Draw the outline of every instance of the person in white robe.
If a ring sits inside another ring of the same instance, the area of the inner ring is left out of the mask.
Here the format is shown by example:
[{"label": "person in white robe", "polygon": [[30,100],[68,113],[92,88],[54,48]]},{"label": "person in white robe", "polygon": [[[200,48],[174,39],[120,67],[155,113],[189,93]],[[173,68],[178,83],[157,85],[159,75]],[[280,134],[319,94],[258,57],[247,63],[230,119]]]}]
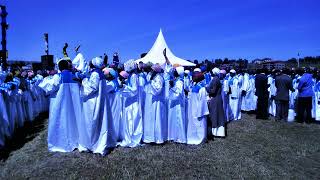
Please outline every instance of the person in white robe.
[{"label": "person in white robe", "polygon": [[110,105],[110,110],[113,119],[108,121],[108,130],[110,133],[110,138],[108,138],[108,147],[110,146],[111,147],[115,145],[119,142],[119,145],[121,140],[120,135],[120,123],[122,119],[123,115],[122,108],[122,97],[118,80],[118,74],[114,69],[110,68],[106,68],[103,70],[105,77],[106,75],[106,95],[108,98]]},{"label": "person in white robe", "polygon": [[0,147],[5,145],[5,138],[10,136],[9,131],[9,121],[6,107],[3,96],[3,92],[4,94],[6,90],[7,92],[7,87],[4,86],[4,83],[3,85],[6,75],[1,69],[0,74]]},{"label": "person in white robe", "polygon": [[108,122],[112,116],[110,110],[109,103],[105,94],[106,84],[105,78],[102,69],[104,65],[103,62],[103,58],[97,57],[91,60],[92,67],[90,77],[84,78],[82,81],[82,85],[81,94],[83,106],[82,113],[84,120],[79,126],[80,135],[79,144],[79,150],[82,151],[90,150],[94,153],[98,153],[104,155],[109,152],[108,143],[109,132],[108,131]]},{"label": "person in white robe", "polygon": [[12,136],[14,132],[17,127],[18,119],[17,114],[17,110],[15,98],[15,93],[14,89],[16,88],[14,83],[13,82],[13,75],[12,73],[8,73],[4,82],[6,84],[7,88],[7,89],[3,95],[4,95],[4,100],[6,107],[8,116],[9,124],[9,129],[8,127],[10,137]]},{"label": "person in white robe", "polygon": [[[10,135],[8,133],[9,122],[8,118],[7,111],[4,101],[2,93],[2,91],[5,89],[0,87],[0,147],[3,147],[5,144],[5,138]],[[1,82],[0,84],[1,86]]]},{"label": "person in white robe", "polygon": [[188,110],[187,135],[187,144],[196,145],[200,144],[205,142],[207,137],[207,115],[209,115],[209,111],[207,101],[208,94],[204,85],[201,81],[203,81],[204,77],[202,73],[200,72],[194,72],[193,75],[193,81],[194,83],[191,91],[189,94]]},{"label": "person in white robe", "polygon": [[[140,114],[139,107],[140,109],[139,100],[139,91],[138,86],[139,82],[138,75],[134,72],[136,68],[134,60],[130,60],[125,63],[125,71],[120,72],[121,77],[127,80],[123,83],[123,87],[121,91],[123,100],[123,110],[122,108],[123,113],[122,120],[120,124],[120,132],[122,140],[119,146],[128,147],[135,147],[139,145],[142,138],[143,130],[142,114]],[[130,73],[128,75],[127,71]]]},{"label": "person in white robe", "polygon": [[19,89],[20,83],[20,79],[18,77],[14,77],[13,79],[14,87],[15,87],[13,91],[14,95],[14,100],[16,105],[17,119],[17,123],[18,127],[22,128],[25,122],[25,117],[24,110],[22,104],[22,91],[23,90]]},{"label": "person in white robe", "polygon": [[315,107],[315,119],[316,121],[320,121],[320,82],[318,79],[317,82],[315,86],[315,103],[314,101]]},{"label": "person in white robe", "polygon": [[73,80],[74,76],[69,68],[69,63],[65,59],[61,59],[58,63],[59,68],[61,73],[54,75],[51,80],[46,82],[39,85],[46,93],[51,95],[49,115],[48,134],[48,147],[49,151],[54,152],[70,152],[78,148],[78,142],[79,138],[78,129],[78,122],[81,122],[81,114],[80,91],[79,84]]},{"label": "person in white robe", "polygon": [[[311,115],[314,120],[316,116],[316,97],[315,93],[312,97],[312,108]],[[312,82],[313,80],[313,84],[312,87],[314,92],[316,92],[316,88],[315,90],[317,82],[317,81],[315,77],[313,77]]]},{"label": "person in white robe", "polygon": [[269,91],[269,114],[272,114],[270,115],[275,116],[276,114],[276,107],[275,98],[274,98],[276,95],[276,91],[275,80],[272,75],[269,75],[268,78],[268,84],[270,85],[268,89]]},{"label": "person in white robe", "polygon": [[248,73],[246,71],[243,76],[243,82],[241,90],[242,88],[242,96],[243,94],[242,99],[241,110],[244,111],[248,112],[252,110],[251,109],[250,107],[252,103],[252,90],[251,92],[252,88],[250,87],[252,87],[250,83],[250,77]]},{"label": "person in white robe", "polygon": [[257,107],[257,96],[255,94],[256,91],[255,86],[255,75],[251,74],[250,75],[249,80],[250,83],[250,87],[248,93],[248,98],[251,99],[251,102],[249,106],[248,106],[250,110],[251,111],[255,111]]},{"label": "person in white robe", "polygon": [[145,72],[146,66],[143,62],[139,62],[138,69],[138,85],[139,103],[139,113],[142,115],[142,119],[144,119],[145,113],[144,115],[145,98],[146,95],[144,89],[145,86],[147,81],[147,73]]},{"label": "person in white robe", "polygon": [[81,72],[85,74],[89,72],[89,64],[85,58],[84,57],[82,53],[78,52],[77,53],[76,57],[72,60],[72,63],[74,67],[76,70]]},{"label": "person in white robe", "polygon": [[228,122],[233,120],[233,116],[231,108],[229,102],[229,81],[230,77],[223,68],[221,71],[220,69],[220,77],[222,86],[222,90],[223,106],[226,118],[227,123]]},{"label": "person in white robe", "polygon": [[145,107],[145,114],[148,114],[148,116],[145,116],[143,123],[143,142],[148,143],[155,143],[159,144],[164,143],[167,139],[167,130],[168,130],[166,109],[164,91],[165,91],[164,86],[165,81],[161,74],[162,69],[159,64],[152,65],[153,70],[150,75],[147,79],[148,83],[146,85],[145,90],[146,94]]},{"label": "person in white robe", "polygon": [[168,140],[180,143],[186,143],[186,125],[185,104],[185,97],[183,80],[184,74],[184,68],[181,66],[177,67],[176,67],[174,72],[175,80],[170,83],[171,89],[170,87],[169,94],[169,99],[168,103],[169,107],[168,116]]},{"label": "person in white robe", "polygon": [[233,68],[232,70],[230,70],[230,78],[228,86],[229,86],[229,102],[230,106],[233,116],[232,120],[240,120],[241,118],[241,95],[242,91],[241,90],[241,86],[239,78],[236,74],[236,72]]},{"label": "person in white robe", "polygon": [[[32,81],[29,77],[30,73],[28,72],[26,76],[27,77],[26,82],[26,90],[24,92],[23,98],[26,110],[26,117],[27,121],[33,121],[35,119],[34,106],[34,102],[36,99],[34,93],[31,88],[32,86]],[[51,83],[46,83],[49,84]]]}]

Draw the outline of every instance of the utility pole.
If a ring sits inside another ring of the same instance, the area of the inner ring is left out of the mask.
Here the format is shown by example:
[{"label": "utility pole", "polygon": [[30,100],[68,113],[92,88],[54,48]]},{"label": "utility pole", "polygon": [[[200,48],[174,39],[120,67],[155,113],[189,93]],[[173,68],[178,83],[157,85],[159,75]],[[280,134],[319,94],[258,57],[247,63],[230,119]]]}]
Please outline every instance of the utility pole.
[{"label": "utility pole", "polygon": [[297,62],[298,68],[300,68],[300,53],[298,53],[298,57]]},{"label": "utility pole", "polygon": [[1,13],[0,12],[1,20],[2,37],[1,46],[2,44],[2,48],[0,56],[1,62],[5,69],[7,65],[7,46],[6,48],[7,43],[6,36],[6,32],[8,28],[8,24],[7,23],[6,18],[8,14],[6,10],[6,6],[2,5],[0,5]]}]

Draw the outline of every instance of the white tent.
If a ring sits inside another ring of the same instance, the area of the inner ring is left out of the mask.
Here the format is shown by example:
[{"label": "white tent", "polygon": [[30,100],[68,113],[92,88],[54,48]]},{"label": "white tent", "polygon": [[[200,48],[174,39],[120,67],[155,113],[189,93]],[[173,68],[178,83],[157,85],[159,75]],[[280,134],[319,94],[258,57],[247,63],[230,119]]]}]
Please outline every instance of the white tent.
[{"label": "white tent", "polygon": [[164,56],[163,53],[163,51],[166,47],[166,53],[169,60],[171,64],[178,64],[182,66],[195,66],[195,64],[177,57],[174,55],[168,47],[165,40],[161,30],[161,28],[158,36],[154,44],[150,50],[145,57],[142,58],[135,61],[137,63],[141,62],[146,63],[150,62],[154,64],[158,63],[161,65],[165,64],[166,61]]}]

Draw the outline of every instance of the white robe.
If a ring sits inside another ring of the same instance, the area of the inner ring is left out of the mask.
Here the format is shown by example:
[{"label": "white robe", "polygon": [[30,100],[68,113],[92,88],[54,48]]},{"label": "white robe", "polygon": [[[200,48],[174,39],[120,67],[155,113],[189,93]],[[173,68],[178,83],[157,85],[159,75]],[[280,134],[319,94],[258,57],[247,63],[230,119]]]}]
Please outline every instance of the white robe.
[{"label": "white robe", "polygon": [[[32,92],[30,83],[28,80],[26,86],[26,91],[24,91],[23,96],[23,100],[26,111],[26,120],[29,121],[33,121],[35,119],[34,108],[34,102],[36,99],[33,92]],[[41,85],[46,86],[51,86],[52,89],[52,87],[51,83],[48,82],[52,81],[52,77],[50,75],[50,81],[46,81],[42,83],[41,84]],[[43,87],[43,89],[47,89],[49,87]],[[40,83],[39,86],[40,88]]]},{"label": "white robe", "polygon": [[320,82],[316,82],[318,83],[315,86],[315,94],[314,98],[315,100],[314,99],[315,109],[315,119],[316,121],[320,121]]},{"label": "white robe", "polygon": [[51,80],[46,83],[48,84],[42,86],[47,93],[51,95],[49,115],[48,134],[48,147],[49,151],[56,152],[70,152],[77,148],[78,148],[78,138],[79,138],[77,125],[81,120],[81,115],[80,92],[79,85],[70,81],[64,82],[63,78],[61,74],[58,74],[53,76]]},{"label": "white robe", "polygon": [[108,93],[106,95],[108,98],[110,105],[110,110],[112,117],[112,121],[109,121],[108,124],[108,130],[110,133],[110,141],[115,144],[114,145],[113,144],[107,146],[114,146],[121,140],[120,137],[120,123],[123,115],[122,114],[122,97],[121,92],[117,89],[118,87],[117,83],[114,82],[118,80],[117,79],[112,81],[107,81],[106,93]]},{"label": "white robe", "polygon": [[4,101],[2,93],[0,91],[0,147],[5,145],[5,137],[8,136],[9,136],[9,130],[8,132],[9,122],[7,112],[6,106]]},{"label": "white robe", "polygon": [[239,78],[236,76],[232,78],[231,77],[229,84],[230,90],[231,88],[231,93],[229,96],[229,102],[230,106],[233,116],[232,120],[240,120],[241,118],[241,86]]},{"label": "white robe", "polygon": [[83,107],[82,114],[84,121],[79,124],[79,131],[81,132],[79,135],[79,150],[81,151],[90,150],[94,153],[98,153],[104,155],[107,153],[108,143],[109,142],[108,137],[110,137],[110,132],[108,132],[108,121],[112,120],[112,115],[110,111],[109,101],[107,99],[105,91],[106,87],[106,82],[101,75],[97,72],[93,71],[89,78],[85,78],[82,82],[83,87],[82,89]]},{"label": "white robe", "polygon": [[275,79],[273,77],[269,76],[268,79],[268,84],[271,86],[267,89],[269,90],[269,114],[272,114],[270,115],[275,116],[276,114],[276,104],[274,98],[272,101],[271,98],[270,100],[271,96],[276,96],[276,92],[277,90],[275,86]]},{"label": "white robe", "polygon": [[[316,100],[317,102],[316,98],[315,93],[312,97],[312,108],[311,112],[312,118],[315,118],[316,116],[316,107],[317,109],[316,104]],[[316,79],[313,79],[313,86],[312,87],[314,92],[316,92],[316,88],[315,90],[316,86]]]},{"label": "white robe", "polygon": [[128,84],[124,86],[124,87],[122,91],[123,103],[123,107],[122,112],[123,110],[123,115],[122,120],[120,124],[120,133],[122,141],[121,140],[120,146],[127,147],[135,147],[139,145],[142,138],[143,133],[142,114],[141,115],[139,110],[140,106],[139,103],[138,82],[138,77],[136,74],[132,74],[129,78],[128,80]]},{"label": "white robe", "polygon": [[142,119],[144,119],[144,112],[145,102],[146,94],[144,90],[144,88],[147,82],[146,81],[146,74],[143,72],[141,72],[138,76],[138,85],[139,101],[139,112],[142,116]]},{"label": "white robe", "polygon": [[249,111],[256,110],[252,108],[252,104],[254,104],[253,100],[254,96],[254,94],[252,86],[250,79],[249,74],[245,73],[243,77],[243,81],[242,90],[245,91],[246,91],[246,95],[242,97],[242,101],[241,110],[245,111]]},{"label": "white robe", "polygon": [[229,86],[228,84],[230,79],[228,78],[230,77],[226,77],[223,81],[222,83],[223,85],[222,98],[223,96],[224,109],[227,122],[232,121],[234,117],[230,106],[229,99],[230,98],[228,92],[229,94]]},{"label": "white robe", "polygon": [[170,88],[169,95],[169,101],[168,122],[168,140],[171,140],[175,142],[182,143],[186,143],[186,122],[185,107],[185,103],[184,86],[183,82],[180,78],[178,81],[177,79],[173,88]]},{"label": "white robe", "polygon": [[15,96],[13,91],[9,90],[4,94],[4,103],[5,101],[8,116],[9,124],[9,129],[8,127],[9,133],[10,138],[13,134],[16,128],[17,121],[18,121],[16,104],[15,100]]},{"label": "white robe", "polygon": [[145,107],[145,113],[146,115],[144,119],[143,126],[144,124],[143,131],[143,142],[147,143],[151,143],[153,142],[158,143],[162,143],[167,140],[167,122],[165,101],[164,92],[164,81],[163,77],[159,74],[157,74],[154,78],[154,79],[150,81],[150,83],[146,85],[145,90],[146,94]]},{"label": "white robe", "polygon": [[207,135],[207,117],[206,117],[209,113],[209,111],[207,103],[207,98],[208,96],[205,88],[203,86],[198,93],[192,92],[190,92],[189,97],[188,108],[188,112],[187,133],[187,144],[191,144],[196,145],[203,143],[206,139]]}]

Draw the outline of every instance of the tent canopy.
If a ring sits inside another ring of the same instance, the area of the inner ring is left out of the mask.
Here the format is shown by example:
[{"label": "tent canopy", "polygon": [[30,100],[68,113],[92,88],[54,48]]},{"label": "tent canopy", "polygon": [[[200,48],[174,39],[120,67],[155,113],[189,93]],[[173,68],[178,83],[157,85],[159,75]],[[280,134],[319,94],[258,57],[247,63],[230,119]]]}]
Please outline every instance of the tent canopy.
[{"label": "tent canopy", "polygon": [[134,62],[138,63],[142,61],[143,63],[147,63],[150,62],[154,64],[158,63],[161,65],[165,64],[166,62],[166,60],[163,54],[163,50],[166,49],[166,53],[169,60],[172,65],[174,64],[178,64],[182,66],[195,66],[195,64],[180,58],[176,57],[171,51],[167,45],[161,30],[161,28],[158,36],[154,44],[150,50],[145,57],[138,59]]}]

